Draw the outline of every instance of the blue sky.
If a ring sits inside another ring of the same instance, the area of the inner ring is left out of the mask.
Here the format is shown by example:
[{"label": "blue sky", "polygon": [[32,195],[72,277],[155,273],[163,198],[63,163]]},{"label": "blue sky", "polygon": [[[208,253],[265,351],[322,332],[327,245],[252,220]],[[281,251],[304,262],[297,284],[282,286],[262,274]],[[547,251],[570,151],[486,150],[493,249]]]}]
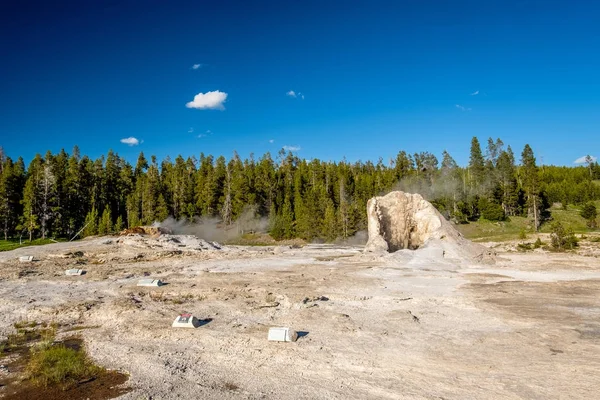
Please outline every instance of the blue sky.
[{"label": "blue sky", "polygon": [[[352,161],[394,157],[399,150],[432,152],[440,158],[444,148],[463,166],[467,161],[471,136],[500,138],[519,154],[527,142],[543,164],[572,165],[574,160],[587,154],[598,155],[600,110],[600,5],[590,1],[375,1],[179,1],[87,1],[17,1],[0,5],[0,144],[11,157],[22,155],[28,160],[37,152],[68,150],[77,144],[83,153],[95,158],[111,149],[133,162],[140,150],[159,158],[205,154],[232,156],[234,149],[243,157],[277,151],[287,145],[301,157]],[[126,138],[136,138],[139,144],[122,142]]]}]

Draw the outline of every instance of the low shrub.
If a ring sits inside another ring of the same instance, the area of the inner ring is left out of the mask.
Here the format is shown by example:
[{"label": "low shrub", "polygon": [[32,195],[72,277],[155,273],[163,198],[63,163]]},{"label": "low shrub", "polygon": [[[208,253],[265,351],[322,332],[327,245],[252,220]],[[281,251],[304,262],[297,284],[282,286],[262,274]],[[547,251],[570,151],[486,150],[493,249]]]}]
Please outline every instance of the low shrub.
[{"label": "low shrub", "polygon": [[578,240],[571,228],[565,230],[563,226],[560,222],[556,222],[552,224],[551,243],[552,248],[556,251],[560,251],[571,250],[578,246]]}]

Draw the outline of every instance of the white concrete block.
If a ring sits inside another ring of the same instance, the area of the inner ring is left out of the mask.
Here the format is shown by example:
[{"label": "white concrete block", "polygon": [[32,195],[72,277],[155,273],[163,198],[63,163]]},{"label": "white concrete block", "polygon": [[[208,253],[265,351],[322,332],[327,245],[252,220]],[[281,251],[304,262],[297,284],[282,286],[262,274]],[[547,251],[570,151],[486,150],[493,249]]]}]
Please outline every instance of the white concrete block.
[{"label": "white concrete block", "polygon": [[198,320],[198,319],[191,314],[180,314],[174,321],[172,325],[172,327],[181,328],[195,328],[201,325],[200,324]]},{"label": "white concrete block", "polygon": [[151,279],[142,279],[138,281],[137,286],[143,286],[154,287],[158,287],[163,285],[163,281],[157,279],[153,279],[149,278]]},{"label": "white concrete block", "polygon": [[32,256],[20,256],[19,258],[19,262],[32,262],[34,257]]},{"label": "white concrete block", "polygon": [[79,269],[68,269],[70,270],[66,270],[65,273],[68,276],[78,276],[83,275],[84,271],[85,270]]},{"label": "white concrete block", "polygon": [[297,332],[289,328],[283,327],[274,327],[269,329],[268,336],[268,341],[290,342],[294,342],[297,340],[298,336]]}]

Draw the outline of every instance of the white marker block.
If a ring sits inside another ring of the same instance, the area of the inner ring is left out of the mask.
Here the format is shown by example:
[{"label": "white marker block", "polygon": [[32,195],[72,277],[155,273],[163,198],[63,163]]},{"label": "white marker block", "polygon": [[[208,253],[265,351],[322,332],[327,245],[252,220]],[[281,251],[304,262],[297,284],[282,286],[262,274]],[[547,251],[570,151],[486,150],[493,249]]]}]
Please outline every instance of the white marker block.
[{"label": "white marker block", "polygon": [[19,262],[32,262],[34,257],[32,256],[20,256],[19,258]]},{"label": "white marker block", "polygon": [[181,328],[195,328],[199,326],[200,324],[197,318],[195,317],[191,314],[180,314],[175,320],[172,325],[172,327]]},{"label": "white marker block", "polygon": [[79,276],[83,274],[85,272],[81,269],[68,269],[70,270],[66,270],[65,273],[68,276]]},{"label": "white marker block", "polygon": [[277,327],[273,328],[270,328],[268,334],[268,341],[290,342],[294,342],[297,340],[298,336],[297,332],[289,328],[281,327]]},{"label": "white marker block", "polygon": [[142,279],[138,281],[137,286],[143,286],[154,287],[158,287],[163,285],[163,283],[161,280],[155,279]]}]

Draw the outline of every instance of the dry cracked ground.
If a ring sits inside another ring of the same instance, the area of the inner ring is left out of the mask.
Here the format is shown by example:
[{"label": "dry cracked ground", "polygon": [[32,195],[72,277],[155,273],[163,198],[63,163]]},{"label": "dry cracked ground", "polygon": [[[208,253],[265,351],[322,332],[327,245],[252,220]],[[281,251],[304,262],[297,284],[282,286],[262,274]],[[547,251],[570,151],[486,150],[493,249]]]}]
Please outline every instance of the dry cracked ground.
[{"label": "dry cracked ground", "polygon": [[[185,247],[152,245],[151,240],[118,244],[116,238],[99,238],[75,243],[30,247],[0,254],[0,336],[10,334],[16,321],[58,322],[63,332],[76,327],[92,358],[100,365],[127,373],[129,391],[121,399],[350,399],[597,399],[600,386],[600,259],[577,254],[525,253],[503,252],[493,265],[475,265],[459,260],[438,260],[424,253],[404,251],[388,256],[362,254],[361,248],[310,245],[303,248],[275,247],[230,247],[189,251]],[[289,326],[302,333],[295,343],[267,342],[267,330],[274,326]],[[197,329],[171,329],[172,320],[186,310],[203,321]],[[143,277],[159,278],[169,284],[158,288],[136,287],[137,281]],[[65,269],[82,268],[88,272],[82,276],[65,276]],[[36,262],[18,263],[20,255],[34,255]]]}]

